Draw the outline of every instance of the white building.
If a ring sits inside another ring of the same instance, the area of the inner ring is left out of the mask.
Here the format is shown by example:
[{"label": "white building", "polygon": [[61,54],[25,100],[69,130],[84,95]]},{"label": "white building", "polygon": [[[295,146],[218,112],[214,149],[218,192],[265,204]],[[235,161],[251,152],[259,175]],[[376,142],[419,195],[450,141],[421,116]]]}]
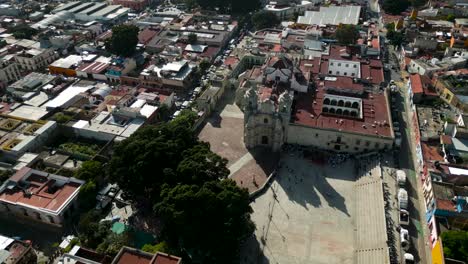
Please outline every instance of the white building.
[{"label": "white building", "polygon": [[14,57],[16,62],[18,63],[23,70],[34,71],[42,70],[59,57],[58,53],[51,49],[33,48],[27,49],[16,53]]},{"label": "white building", "polygon": [[359,6],[348,5],[350,6],[338,6],[320,7],[320,11],[306,11],[304,16],[299,16],[296,22],[300,24],[315,25],[329,25],[350,24],[355,25],[359,24],[360,13],[362,8]]},{"label": "white building", "polygon": [[321,0],[313,0],[311,1],[301,1],[300,3],[296,3],[292,1],[290,3],[284,4],[280,3],[277,1],[271,1],[265,6],[264,10],[271,12],[281,19],[286,19],[291,17],[295,15],[296,14],[300,14],[304,12],[310,8],[314,6],[314,4],[322,2]]}]

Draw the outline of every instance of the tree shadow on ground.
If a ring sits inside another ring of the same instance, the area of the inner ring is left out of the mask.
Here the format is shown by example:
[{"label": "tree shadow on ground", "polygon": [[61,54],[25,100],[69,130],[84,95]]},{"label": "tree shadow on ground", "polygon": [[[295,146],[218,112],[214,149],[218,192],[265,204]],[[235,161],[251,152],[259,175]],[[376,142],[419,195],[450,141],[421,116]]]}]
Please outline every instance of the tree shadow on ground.
[{"label": "tree shadow on ground", "polygon": [[[328,206],[339,210],[350,217],[345,201],[346,200],[330,183],[326,170],[316,167],[319,165],[308,166],[302,171],[298,169],[301,166],[294,166],[294,164],[286,165],[283,164],[278,176],[277,180],[285,192],[289,199],[301,205],[306,208],[309,204],[315,207],[321,207],[323,202],[327,202]],[[345,180],[349,180],[350,174],[342,179]],[[332,179],[341,178],[341,176],[336,176]]]},{"label": "tree shadow on ground", "polygon": [[241,246],[239,263],[242,264],[269,264],[270,262],[266,257],[264,254],[263,250],[265,249],[263,245],[260,244],[255,235],[256,234],[252,234]]}]

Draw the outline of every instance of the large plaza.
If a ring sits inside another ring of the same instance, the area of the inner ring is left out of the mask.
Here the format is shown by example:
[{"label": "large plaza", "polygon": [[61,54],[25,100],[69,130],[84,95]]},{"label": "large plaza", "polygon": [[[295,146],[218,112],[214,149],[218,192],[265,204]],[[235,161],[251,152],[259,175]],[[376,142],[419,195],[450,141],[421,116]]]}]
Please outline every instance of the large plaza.
[{"label": "large plaza", "polygon": [[256,225],[255,241],[252,240],[243,253],[243,263],[279,263],[283,264],[338,263],[387,263],[388,257],[388,251],[385,246],[386,238],[383,195],[380,177],[380,167],[377,162],[370,160],[367,166],[356,167],[354,161],[349,160],[343,163],[330,165],[326,162],[316,162],[290,154],[284,154],[281,159],[281,164],[276,177],[269,188],[252,203],[253,213],[252,218]]}]

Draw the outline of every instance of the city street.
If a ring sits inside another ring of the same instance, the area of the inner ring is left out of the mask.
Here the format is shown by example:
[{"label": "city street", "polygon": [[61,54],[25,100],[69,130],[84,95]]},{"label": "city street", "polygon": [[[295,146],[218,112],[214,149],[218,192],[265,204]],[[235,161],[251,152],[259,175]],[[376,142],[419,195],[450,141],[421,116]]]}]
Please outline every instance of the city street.
[{"label": "city street", "polygon": [[401,168],[405,170],[408,179],[406,188],[410,199],[409,205],[409,209],[411,221],[409,229],[411,239],[411,246],[410,251],[415,257],[416,263],[431,263],[430,249],[426,240],[429,232],[425,220],[425,208],[420,179],[415,172],[416,163],[417,165],[415,150],[415,140],[412,122],[413,111],[410,109],[405,77],[402,80],[402,73],[399,69],[399,64],[393,49],[389,47],[389,59],[391,67],[389,77],[395,81],[399,89],[399,93],[396,94],[398,107],[398,118],[400,125],[400,129],[402,136],[402,141],[401,148],[397,155],[399,156],[399,164]]}]

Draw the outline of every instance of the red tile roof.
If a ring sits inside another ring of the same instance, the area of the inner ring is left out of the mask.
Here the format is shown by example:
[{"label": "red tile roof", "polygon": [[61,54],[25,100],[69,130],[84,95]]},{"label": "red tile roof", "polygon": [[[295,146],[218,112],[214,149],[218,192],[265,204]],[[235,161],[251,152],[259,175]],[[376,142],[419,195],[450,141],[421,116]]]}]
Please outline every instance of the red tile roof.
[{"label": "red tile roof", "polygon": [[452,211],[456,211],[454,207],[454,205],[451,200],[436,199],[436,208],[439,210]]},{"label": "red tile roof", "polygon": [[181,258],[174,256],[173,256],[159,252],[157,252],[154,257],[151,263],[149,264],[180,264],[181,262]]},{"label": "red tile roof", "polygon": [[410,76],[411,86],[413,93],[414,94],[423,93],[423,89],[421,80],[421,76],[418,74],[411,74]]},{"label": "red tile roof", "polygon": [[[363,134],[379,137],[385,137],[389,138],[393,137],[392,129],[389,124],[391,123],[386,95],[382,94],[365,95],[362,99],[363,115],[363,119],[358,119],[350,117],[339,116],[335,116],[322,113],[323,100],[326,92],[323,88],[319,88],[315,98],[311,93],[298,97],[296,104],[296,110],[292,122],[299,125],[354,133]],[[381,124],[376,124],[378,122]]]},{"label": "red tile roof", "polygon": [[24,190],[19,188],[7,189],[0,193],[0,199],[8,203],[17,204],[21,204],[48,210],[57,211],[74,195],[81,185],[75,182],[69,182],[60,187],[57,187],[54,192],[49,192],[50,188],[55,184],[56,180],[45,176],[34,173],[34,170],[27,168],[23,168],[14,175],[11,178],[16,181],[21,180],[29,183],[27,190],[32,195],[25,195]]},{"label": "red tile roof", "polygon": [[431,141],[427,142],[421,142],[421,144],[424,160],[427,162],[437,161],[444,162],[444,158],[440,153],[440,149],[439,142],[437,141]]},{"label": "red tile roof", "polygon": [[139,32],[138,37],[139,43],[144,44],[146,44],[157,35],[160,31],[160,29],[158,28],[145,28],[145,29]]},{"label": "red tile roof", "polygon": [[114,259],[113,264],[149,264],[152,259],[152,254],[135,250],[125,250]]},{"label": "red tile roof", "polygon": [[96,61],[95,62],[89,63],[81,63],[77,69],[75,70],[77,71],[89,73],[94,74],[102,73],[106,71],[110,64],[109,63],[105,63]]},{"label": "red tile roof", "polygon": [[112,264],[180,264],[182,259],[180,257],[174,256],[159,252],[153,254],[136,249],[128,247],[123,247],[113,261]]}]

